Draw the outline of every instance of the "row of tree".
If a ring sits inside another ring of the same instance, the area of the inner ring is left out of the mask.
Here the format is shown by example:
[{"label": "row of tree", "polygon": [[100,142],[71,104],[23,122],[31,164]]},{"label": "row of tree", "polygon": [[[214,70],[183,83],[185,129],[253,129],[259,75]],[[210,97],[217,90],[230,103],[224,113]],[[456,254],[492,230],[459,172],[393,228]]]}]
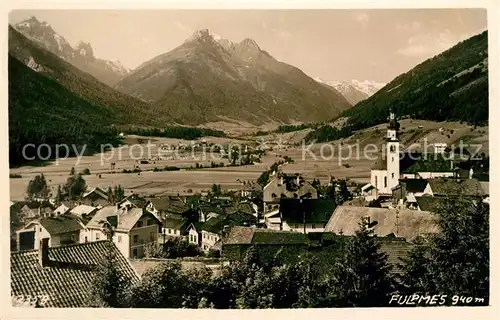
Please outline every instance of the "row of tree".
[{"label": "row of tree", "polygon": [[[207,268],[184,270],[178,262],[160,264],[144,273],[138,282],[129,282],[123,279],[111,256],[106,257],[91,287],[89,306],[149,308],[298,308],[321,307],[370,307],[407,306],[404,301],[393,297],[445,295],[444,305],[489,305],[489,205],[456,197],[438,211],[438,225],[441,232],[416,241],[407,257],[400,262],[400,272],[394,272],[387,259],[387,254],[380,251],[380,242],[363,220],[354,237],[342,237],[331,256],[318,259],[313,252],[301,256],[298,263],[287,263],[280,260],[278,255],[273,259],[262,260],[256,248],[250,248],[242,261],[234,261],[227,265],[221,265],[220,273],[214,274]],[[473,301],[452,298],[455,294],[464,297],[474,297]],[[328,268],[318,268],[325,261],[329,263]]]}]

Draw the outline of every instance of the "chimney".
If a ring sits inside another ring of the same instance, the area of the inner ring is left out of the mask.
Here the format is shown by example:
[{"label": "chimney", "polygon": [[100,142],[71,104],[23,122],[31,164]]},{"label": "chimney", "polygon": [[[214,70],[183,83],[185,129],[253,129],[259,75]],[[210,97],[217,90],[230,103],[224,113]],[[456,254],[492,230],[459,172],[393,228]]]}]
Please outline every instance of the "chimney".
[{"label": "chimney", "polygon": [[469,179],[472,179],[473,178],[473,174],[474,172],[472,167],[471,166],[469,173]]},{"label": "chimney", "polygon": [[48,265],[50,260],[49,259],[49,238],[45,238],[41,239],[39,247],[39,262],[42,267],[44,267]]}]

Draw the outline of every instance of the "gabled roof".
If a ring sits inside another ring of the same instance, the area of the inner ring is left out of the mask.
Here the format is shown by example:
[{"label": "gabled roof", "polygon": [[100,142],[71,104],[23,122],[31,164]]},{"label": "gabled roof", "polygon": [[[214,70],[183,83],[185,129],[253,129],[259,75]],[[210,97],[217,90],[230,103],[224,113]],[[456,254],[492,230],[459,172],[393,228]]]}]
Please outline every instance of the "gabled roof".
[{"label": "gabled roof", "polygon": [[78,231],[84,228],[83,224],[79,220],[78,218],[70,215],[60,215],[56,217],[48,217],[40,218],[38,221],[47,231],[50,235],[57,235],[59,234]]},{"label": "gabled roof", "polygon": [[426,196],[423,196],[419,197],[415,197],[418,207],[423,211],[436,212],[443,205],[449,200],[445,198],[439,197]]},{"label": "gabled roof", "polygon": [[249,214],[243,214],[245,213],[240,214],[236,213],[231,215],[219,215],[215,217],[209,219],[201,225],[200,229],[206,231],[217,234],[221,234],[225,226],[231,227],[236,226],[240,226],[249,225],[254,221],[255,217]]},{"label": "gabled roof", "polygon": [[165,196],[167,197],[155,198],[151,198],[149,201],[154,207],[157,211],[166,212],[181,213],[189,209],[189,208],[185,203],[182,198],[175,196]]},{"label": "gabled roof", "polygon": [[90,195],[95,194],[102,198],[103,199],[108,200],[108,196],[106,192],[100,188],[98,187],[97,187],[90,189],[88,192],[84,193],[83,198],[87,198]]},{"label": "gabled roof", "polygon": [[334,211],[335,205],[333,201],[326,199],[280,199],[280,205],[279,209],[281,214],[282,219],[288,223],[304,223],[304,218],[306,223],[327,223]]},{"label": "gabled roof", "polygon": [[416,193],[423,192],[427,186],[428,182],[426,179],[402,179],[401,178],[400,183],[405,184],[406,190],[407,192]]},{"label": "gabled roof", "polygon": [[138,276],[128,261],[120,252],[112,242],[104,241],[96,241],[87,243],[48,248],[50,263],[44,267],[39,264],[38,257],[38,250],[33,250],[11,253],[10,261],[11,271],[11,285],[12,295],[36,296],[45,295],[49,297],[46,307],[84,307],[89,293],[89,286],[95,277],[95,268],[108,250],[113,250],[116,257],[116,265],[124,277],[134,282],[138,280]]},{"label": "gabled roof", "polygon": [[281,179],[276,176],[263,188],[264,194],[264,199],[269,198],[273,193],[278,199],[283,195],[288,198],[300,198],[305,196],[309,194],[314,197],[317,193],[317,190],[312,186],[310,182],[306,181],[300,179],[300,183],[297,185],[296,181],[297,177],[283,176],[283,184],[281,184]]},{"label": "gabled roof", "polygon": [[190,224],[188,220],[181,217],[182,218],[177,218],[167,217],[167,218],[163,220],[163,228],[168,228],[178,230],[180,230],[182,234],[187,228]]},{"label": "gabled roof", "polygon": [[429,179],[428,181],[431,188],[433,194],[446,195],[452,195],[475,196],[481,196],[485,195],[483,189],[483,188],[477,179],[472,179],[458,180],[450,178],[438,178],[434,179]]},{"label": "gabled roof", "polygon": [[85,205],[79,205],[71,210],[70,212],[73,214],[78,215],[87,215],[98,209],[96,207]]},{"label": "gabled roof", "polygon": [[138,208],[142,208],[145,207],[148,201],[146,199],[139,196],[135,194],[133,194],[123,199],[117,204],[120,205],[121,205],[127,201],[128,201]]},{"label": "gabled roof", "polygon": [[59,205],[54,211],[54,213],[59,214],[63,214],[71,210],[70,209],[70,208],[66,206],[66,205],[62,203],[62,204]]},{"label": "gabled roof", "polygon": [[374,233],[378,236],[384,237],[393,233],[397,237],[401,237],[411,241],[418,236],[438,232],[437,218],[432,212],[404,209],[400,210],[396,209],[367,207],[348,206],[343,205],[337,207],[334,213],[328,222],[324,230],[326,232],[333,232],[337,234],[342,234],[347,236],[354,235],[359,228],[359,224],[362,218],[369,218],[373,226]]},{"label": "gabled roof", "polygon": [[132,208],[127,210],[121,209],[117,209],[116,206],[107,206],[97,211],[90,221],[86,225],[87,228],[102,228],[103,223],[107,221],[109,217],[116,216],[119,224],[115,227],[117,231],[123,231],[127,232],[131,230],[135,225],[140,218],[145,214],[147,214],[157,219],[154,215],[146,211],[141,208]]},{"label": "gabled roof", "polygon": [[269,245],[273,244],[276,245],[299,244],[309,244],[309,239],[307,235],[301,233],[258,228],[235,226],[231,228],[231,229],[227,237],[224,241],[224,245],[239,245],[243,244],[250,245],[254,244],[265,245]]}]

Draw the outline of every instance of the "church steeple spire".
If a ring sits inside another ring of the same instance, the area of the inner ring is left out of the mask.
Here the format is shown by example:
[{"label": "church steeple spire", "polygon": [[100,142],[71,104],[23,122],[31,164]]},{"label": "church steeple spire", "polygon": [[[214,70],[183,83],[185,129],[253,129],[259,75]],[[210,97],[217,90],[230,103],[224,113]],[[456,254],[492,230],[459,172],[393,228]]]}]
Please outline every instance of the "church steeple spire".
[{"label": "church steeple spire", "polygon": [[399,129],[400,125],[396,118],[396,112],[394,107],[392,105],[390,108],[390,113],[388,129],[390,130],[394,130],[397,132]]}]

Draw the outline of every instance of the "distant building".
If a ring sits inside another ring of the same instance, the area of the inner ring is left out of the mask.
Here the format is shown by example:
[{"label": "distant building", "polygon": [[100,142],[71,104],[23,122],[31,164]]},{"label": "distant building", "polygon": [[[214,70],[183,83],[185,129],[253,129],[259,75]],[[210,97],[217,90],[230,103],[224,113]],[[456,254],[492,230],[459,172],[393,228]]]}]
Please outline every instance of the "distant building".
[{"label": "distant building", "polygon": [[274,214],[267,213],[264,218],[266,225],[269,229],[276,229],[286,231],[293,231],[303,233],[318,232],[322,232],[326,224],[329,220],[334,210],[335,206],[333,201],[326,199],[290,199],[284,198],[280,200],[280,206],[278,210],[273,212]]},{"label": "distant building", "polygon": [[264,214],[265,213],[279,208],[280,200],[281,198],[302,199],[317,199],[318,197],[317,190],[309,182],[305,181],[298,175],[294,178],[283,174],[277,173],[267,185],[263,189]]},{"label": "distant building", "polygon": [[115,245],[106,241],[72,245],[63,247],[49,247],[50,239],[44,238],[35,246],[39,249],[12,253],[10,257],[11,275],[11,296],[30,297],[31,301],[37,298],[36,307],[77,308],[86,306],[86,302],[89,297],[89,288],[96,275],[96,268],[109,249],[114,252],[116,261],[115,266],[123,278],[134,283],[139,280],[139,276],[128,261],[120,252]]},{"label": "distant building", "polygon": [[99,187],[95,187],[84,193],[82,197],[81,204],[83,204],[94,207],[101,206],[105,206],[109,204],[109,201],[107,193]]}]

